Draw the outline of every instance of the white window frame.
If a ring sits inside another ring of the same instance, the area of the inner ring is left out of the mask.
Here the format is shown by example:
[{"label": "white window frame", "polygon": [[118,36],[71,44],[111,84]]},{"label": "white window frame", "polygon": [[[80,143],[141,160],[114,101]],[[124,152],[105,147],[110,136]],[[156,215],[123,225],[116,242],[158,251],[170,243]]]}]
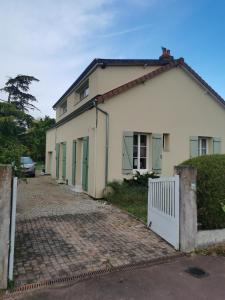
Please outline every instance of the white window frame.
[{"label": "white window frame", "polygon": [[87,97],[89,96],[89,91],[90,93],[89,88],[89,81],[87,81],[78,89],[77,93],[79,94],[79,100],[81,101]]},{"label": "white window frame", "polygon": [[[137,157],[138,161],[138,165],[137,169],[133,169],[133,173],[135,174],[137,170],[140,174],[148,173],[146,172],[148,172],[149,156],[149,135],[145,133],[142,133],[136,132],[133,134],[138,136],[138,153]],[[145,135],[146,137],[146,169],[140,169],[140,145],[141,135]]]},{"label": "white window frame", "polygon": [[67,111],[67,100],[66,100],[61,104],[60,109],[60,113],[61,111],[60,115],[62,115],[66,113]]},{"label": "white window frame", "polygon": [[[198,140],[198,155],[200,156],[209,154],[209,146],[208,142],[209,144],[209,139],[206,137],[199,137]],[[204,155],[202,152],[202,148],[203,150],[202,145],[202,140],[205,140],[206,142],[206,152]]]}]

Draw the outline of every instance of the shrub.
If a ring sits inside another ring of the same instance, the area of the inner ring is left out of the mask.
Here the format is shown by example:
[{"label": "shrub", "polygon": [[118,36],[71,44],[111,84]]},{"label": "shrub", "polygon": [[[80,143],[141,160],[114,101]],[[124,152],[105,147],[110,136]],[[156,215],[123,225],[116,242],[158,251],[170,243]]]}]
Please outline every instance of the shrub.
[{"label": "shrub", "polygon": [[192,166],[197,168],[197,199],[198,217],[198,221],[201,225],[201,229],[214,229],[225,228],[225,155],[207,155],[194,158],[186,161],[181,164],[186,165]]},{"label": "shrub", "polygon": [[139,185],[133,185],[128,181],[121,182],[117,181],[113,181],[108,184],[108,186],[113,190],[105,195],[105,199],[111,203],[125,210],[134,215],[138,218],[143,220],[145,223],[147,220],[147,198],[148,190],[147,186]]},{"label": "shrub", "polygon": [[149,173],[140,174],[140,172],[136,171],[136,172],[131,179],[125,179],[124,177],[124,182],[128,184],[128,185],[135,186],[143,186],[148,187],[148,179],[151,178],[158,178],[160,177],[153,172]]},{"label": "shrub", "polygon": [[16,141],[10,141],[8,140],[4,145],[0,147],[0,164],[10,164],[13,166],[13,170],[14,176],[21,177],[24,175],[21,172],[21,166],[20,157],[25,153],[26,153],[27,148],[24,146],[20,144],[15,140]]}]

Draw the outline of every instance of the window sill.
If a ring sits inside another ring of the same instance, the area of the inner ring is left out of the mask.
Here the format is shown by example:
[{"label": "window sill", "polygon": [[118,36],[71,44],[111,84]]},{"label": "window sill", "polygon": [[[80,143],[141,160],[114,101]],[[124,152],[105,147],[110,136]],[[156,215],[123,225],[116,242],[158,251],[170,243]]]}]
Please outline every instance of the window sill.
[{"label": "window sill", "polygon": [[79,100],[79,102],[80,102],[87,98],[89,95],[86,95],[86,96]]},{"label": "window sill", "polygon": [[77,101],[79,102],[74,103],[74,106],[77,106],[78,105],[85,100],[87,100],[85,99],[89,97],[89,95],[88,95],[86,96],[81,100]]},{"label": "window sill", "polygon": [[147,169],[133,169],[133,175],[137,174],[135,173],[138,172],[142,175],[147,173],[150,171]]},{"label": "window sill", "polygon": [[59,117],[60,117],[67,113],[67,111],[64,112],[59,115]]}]

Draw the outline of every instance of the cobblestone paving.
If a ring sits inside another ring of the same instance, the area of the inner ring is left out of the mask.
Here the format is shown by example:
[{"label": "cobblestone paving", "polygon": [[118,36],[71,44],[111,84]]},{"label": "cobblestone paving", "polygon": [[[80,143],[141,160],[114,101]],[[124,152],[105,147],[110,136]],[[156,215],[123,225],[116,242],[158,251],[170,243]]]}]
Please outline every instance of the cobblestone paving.
[{"label": "cobblestone paving", "polygon": [[93,201],[90,197],[85,194],[77,193],[73,192],[68,186],[64,185],[57,184],[55,180],[52,179],[48,176],[38,176],[35,178],[28,178],[26,182],[21,180],[19,183],[18,190],[17,213],[17,220],[21,220],[39,217],[42,216],[51,216],[58,215],[79,213],[96,212],[102,209],[106,210],[105,209],[106,207],[102,201]]},{"label": "cobblestone paving", "polygon": [[[74,275],[82,273],[110,267],[115,267],[127,264],[140,262],[175,254],[175,251],[165,242],[145,227],[145,225],[118,209],[109,205],[104,205],[85,196],[82,199],[83,203],[79,209],[75,209],[76,205],[80,205],[81,198],[77,195],[72,195],[74,202],[71,202],[71,208],[70,212],[65,210],[60,214],[57,207],[54,214],[53,204],[45,202],[46,206],[38,204],[36,207],[42,207],[40,215],[30,207],[29,213],[25,213],[25,207],[20,206],[20,214],[17,220],[14,273],[16,286],[26,283],[30,283]],[[68,197],[69,192],[63,189],[64,199]],[[51,205],[52,209],[47,217],[47,210]],[[48,198],[48,194],[44,197]]]}]

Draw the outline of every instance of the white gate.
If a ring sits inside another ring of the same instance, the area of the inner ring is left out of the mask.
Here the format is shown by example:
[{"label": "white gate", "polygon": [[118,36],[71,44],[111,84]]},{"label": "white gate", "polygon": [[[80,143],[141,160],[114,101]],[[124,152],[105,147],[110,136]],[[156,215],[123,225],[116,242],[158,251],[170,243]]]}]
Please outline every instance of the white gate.
[{"label": "white gate", "polygon": [[162,177],[155,179],[149,179],[148,200],[148,225],[151,229],[153,231],[159,235],[168,242],[176,248],[174,249],[179,249],[179,176],[175,175],[174,177]]}]

